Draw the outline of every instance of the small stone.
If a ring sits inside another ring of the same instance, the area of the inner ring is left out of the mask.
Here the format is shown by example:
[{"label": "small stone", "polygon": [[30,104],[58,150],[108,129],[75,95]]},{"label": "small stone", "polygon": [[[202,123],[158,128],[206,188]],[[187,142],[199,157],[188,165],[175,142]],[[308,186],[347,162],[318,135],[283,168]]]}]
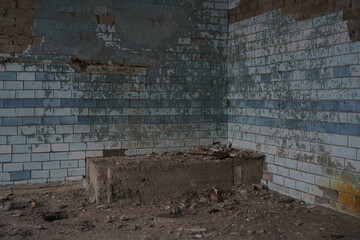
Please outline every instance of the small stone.
[{"label": "small stone", "polygon": [[193,229],[189,229],[189,231],[196,233],[205,232],[207,231],[207,228],[191,228]]},{"label": "small stone", "polygon": [[104,222],[106,223],[110,223],[111,221],[111,216],[109,215],[105,217]]},{"label": "small stone", "polygon": [[11,214],[8,216],[15,217],[21,217],[23,214],[20,212],[16,212]]},{"label": "small stone", "polygon": [[304,224],[302,221],[299,220],[293,223],[293,224],[297,226],[300,226]]},{"label": "small stone", "polygon": [[30,203],[30,207],[33,209],[37,207],[37,205],[35,201],[33,201]]},{"label": "small stone", "polygon": [[124,215],[120,217],[121,222],[122,221],[127,221],[131,219],[125,215]]},{"label": "small stone", "polygon": [[221,160],[222,159],[226,159],[224,158],[230,157],[229,153],[221,151],[215,151],[217,152],[213,152],[212,155],[214,157]]},{"label": "small stone", "polygon": [[183,154],[179,151],[173,151],[169,152],[170,157],[171,156],[176,156],[181,155]]},{"label": "small stone", "polygon": [[249,192],[245,189],[241,190],[240,189],[240,194],[243,195],[247,194]]},{"label": "small stone", "polygon": [[3,194],[5,195],[0,195],[0,202],[3,202],[8,200],[10,195],[11,194]]},{"label": "small stone", "polygon": [[217,195],[213,194],[209,196],[211,197],[210,198],[215,202],[219,202],[219,199]]}]

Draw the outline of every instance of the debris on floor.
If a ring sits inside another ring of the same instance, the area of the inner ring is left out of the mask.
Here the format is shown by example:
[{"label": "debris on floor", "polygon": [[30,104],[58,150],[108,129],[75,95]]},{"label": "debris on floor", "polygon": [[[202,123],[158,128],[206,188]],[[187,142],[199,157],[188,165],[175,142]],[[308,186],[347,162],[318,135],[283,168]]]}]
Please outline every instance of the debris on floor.
[{"label": "debris on floor", "polygon": [[[229,191],[223,191],[215,187],[196,192],[189,192],[179,197],[164,198],[145,201],[139,198],[123,199],[118,202],[98,205],[89,201],[85,190],[75,190],[63,193],[53,193],[26,195],[11,195],[1,202],[0,219],[0,238],[14,240],[19,239],[67,239],[71,240],[88,239],[213,239],[359,239],[360,233],[360,219],[339,213],[332,210],[307,204],[301,201],[277,194],[260,184],[247,184]],[[29,205],[29,198],[36,204],[36,209]]]}]

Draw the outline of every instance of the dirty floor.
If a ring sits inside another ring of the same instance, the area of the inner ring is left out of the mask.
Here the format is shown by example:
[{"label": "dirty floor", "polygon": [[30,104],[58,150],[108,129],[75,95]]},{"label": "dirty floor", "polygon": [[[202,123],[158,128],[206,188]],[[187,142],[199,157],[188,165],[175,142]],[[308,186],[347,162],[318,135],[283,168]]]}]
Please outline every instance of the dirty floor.
[{"label": "dirty floor", "polygon": [[129,199],[114,203],[102,205],[90,202],[85,190],[74,190],[62,193],[53,193],[9,196],[0,203],[0,239],[66,239],[70,240],[87,239],[212,239],[347,239],[360,239],[360,219],[349,216],[324,208],[306,204],[300,201],[289,198],[268,190],[260,185],[248,185],[226,192],[219,190],[218,197],[214,198],[209,195],[209,190],[194,192],[181,196],[160,199],[144,202],[140,199]]}]

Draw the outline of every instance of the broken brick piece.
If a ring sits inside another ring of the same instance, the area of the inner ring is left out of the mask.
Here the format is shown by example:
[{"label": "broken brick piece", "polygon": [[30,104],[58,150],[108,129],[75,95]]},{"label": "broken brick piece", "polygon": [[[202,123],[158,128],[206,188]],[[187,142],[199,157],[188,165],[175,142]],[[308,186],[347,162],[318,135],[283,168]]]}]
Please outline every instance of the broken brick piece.
[{"label": "broken brick piece", "polygon": [[213,156],[218,159],[223,159],[229,157],[230,157],[229,153],[221,151],[216,151],[212,153],[212,157]]},{"label": "broken brick piece", "polygon": [[115,23],[115,16],[111,15],[103,16],[105,15],[99,15],[97,16],[98,18],[98,24],[114,25]]}]

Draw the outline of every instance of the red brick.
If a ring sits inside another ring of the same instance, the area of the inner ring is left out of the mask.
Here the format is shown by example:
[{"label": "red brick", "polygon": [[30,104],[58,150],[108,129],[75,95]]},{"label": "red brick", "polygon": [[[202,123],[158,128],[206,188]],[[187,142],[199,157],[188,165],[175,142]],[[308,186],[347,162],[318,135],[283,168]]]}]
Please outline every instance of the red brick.
[{"label": "red brick", "polygon": [[22,36],[33,36],[32,30],[31,27],[24,27],[23,30]]},{"label": "red brick", "polygon": [[115,24],[115,16],[110,15],[106,16],[98,15],[98,24],[102,24],[113,25]]},{"label": "red brick", "polygon": [[350,38],[353,42],[358,41],[360,41],[360,31],[358,30],[350,30],[349,34]]},{"label": "red brick", "polygon": [[229,16],[229,24],[235,23],[236,18],[235,15],[233,16]]},{"label": "red brick", "polygon": [[0,26],[5,26],[9,27],[10,26],[14,26],[15,24],[15,20],[14,18],[10,18],[4,17],[5,18],[0,18]]},{"label": "red brick", "polygon": [[299,0],[295,0],[293,7],[293,8],[294,13],[296,13],[300,11],[301,7],[301,1]]},{"label": "red brick", "polygon": [[23,28],[21,27],[4,27],[4,34],[10,36],[17,36],[21,34],[22,32],[23,34]]},{"label": "red brick", "polygon": [[348,20],[349,26],[349,28],[354,29],[360,29],[360,19],[350,19]]},{"label": "red brick", "polygon": [[205,46],[205,39],[203,38],[191,38],[190,40],[190,44],[194,46]]},{"label": "red brick", "polygon": [[344,10],[345,9],[350,8],[351,0],[344,0],[340,1],[336,1],[336,9],[340,10]]},{"label": "red brick", "polygon": [[273,0],[272,3],[272,9],[275,9],[273,10],[281,8],[284,6],[284,0]]},{"label": "red brick", "polygon": [[360,1],[358,0],[351,0],[351,6],[352,8],[356,8],[360,7]]},{"label": "red brick", "polygon": [[17,45],[0,45],[0,52],[3,53],[21,53],[22,49],[21,51],[21,46]]},{"label": "red brick", "polygon": [[29,45],[33,42],[32,41],[31,37],[16,37],[12,38],[12,41],[14,45]]},{"label": "red brick", "polygon": [[323,6],[328,4],[328,0],[315,0],[315,4],[316,8],[318,6]]},{"label": "red brick", "polygon": [[8,9],[6,13],[7,18],[8,17],[23,18],[31,18],[33,14],[34,11],[33,10],[19,9]]},{"label": "red brick", "polygon": [[35,26],[34,25],[34,19],[28,18],[17,18],[16,21],[16,26],[31,27]]},{"label": "red brick", "polygon": [[7,36],[0,36],[0,45],[10,45],[11,43],[11,38]]},{"label": "red brick", "polygon": [[0,0],[0,7],[9,8],[15,8],[16,6],[16,4],[14,0]]},{"label": "red brick", "polygon": [[263,172],[262,179],[272,182],[273,180],[273,174],[269,172]]},{"label": "red brick", "polygon": [[32,0],[18,0],[17,3],[17,8],[24,9],[34,9],[35,7],[35,2]]},{"label": "red brick", "polygon": [[28,49],[30,45],[26,44],[27,45],[21,45],[21,52],[23,52]]},{"label": "red brick", "polygon": [[312,9],[315,4],[315,1],[313,0],[305,0],[307,1],[302,1],[301,6],[302,11],[303,9],[305,10]]},{"label": "red brick", "polygon": [[32,36],[32,45],[40,45],[43,41],[43,37],[38,36],[34,36],[33,38]]},{"label": "red brick", "polygon": [[360,16],[360,8],[353,8],[355,9],[351,9],[345,10],[343,16],[344,14],[344,20],[350,20],[348,19],[358,18],[356,17]]},{"label": "red brick", "polygon": [[249,8],[252,9],[258,8],[257,1],[254,1],[250,2]]},{"label": "red brick", "polygon": [[229,16],[233,16],[236,12],[236,8],[232,8],[234,9],[230,9],[228,12]]}]

